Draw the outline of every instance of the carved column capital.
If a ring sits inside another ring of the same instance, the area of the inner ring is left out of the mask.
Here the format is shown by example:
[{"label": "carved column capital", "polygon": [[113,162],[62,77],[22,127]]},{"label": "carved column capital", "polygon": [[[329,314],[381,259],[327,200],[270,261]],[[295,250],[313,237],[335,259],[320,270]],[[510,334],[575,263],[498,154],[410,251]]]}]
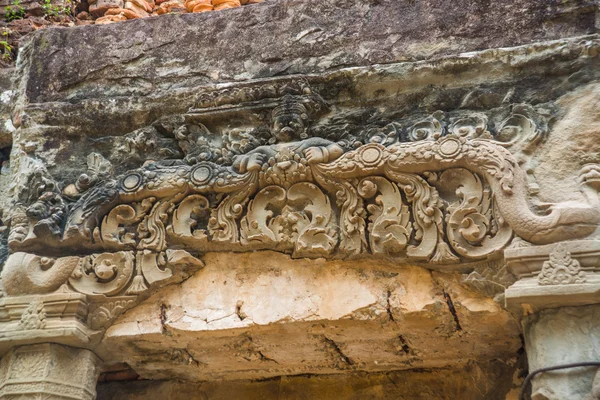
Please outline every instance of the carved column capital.
[{"label": "carved column capital", "polygon": [[52,342],[79,347],[88,347],[98,333],[90,329],[85,322],[90,304],[85,295],[71,292],[57,292],[44,295],[32,295],[0,298],[0,305],[0,355],[8,351],[11,347],[36,343]]},{"label": "carved column capital", "polygon": [[568,241],[539,246],[528,245],[506,249],[504,252],[506,263],[511,272],[517,276],[518,280],[506,290],[505,296],[507,308],[526,315],[544,309],[562,307],[589,305],[600,303],[600,276],[597,272],[600,268],[600,240],[583,240]]}]

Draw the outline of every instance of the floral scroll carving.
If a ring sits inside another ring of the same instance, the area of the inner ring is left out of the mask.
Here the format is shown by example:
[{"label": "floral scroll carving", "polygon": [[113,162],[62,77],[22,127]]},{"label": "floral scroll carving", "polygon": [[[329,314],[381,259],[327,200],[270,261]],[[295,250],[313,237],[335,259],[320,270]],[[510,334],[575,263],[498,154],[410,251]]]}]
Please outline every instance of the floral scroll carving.
[{"label": "floral scroll carving", "polygon": [[408,208],[404,203],[399,189],[397,185],[382,177],[372,177],[361,180],[359,184],[359,194],[366,199],[374,198],[374,202],[366,206],[369,213],[369,218],[370,246],[374,252],[383,253],[398,254],[405,249],[409,242],[412,234],[412,225]]},{"label": "floral scroll carving", "polygon": [[[512,230],[502,216],[492,195],[494,185],[506,196],[513,195],[516,165],[503,148],[486,147],[486,142],[472,143],[463,137],[449,136],[434,141],[385,147],[379,144],[369,144],[342,155],[331,163],[302,161],[308,152],[302,150],[304,143],[292,142],[284,151],[296,151],[294,158],[263,158],[259,173],[254,169],[241,173],[234,168],[206,162],[193,166],[164,167],[152,165],[151,174],[135,171],[122,178],[120,184],[126,198],[129,191],[146,191],[147,196],[143,201],[117,205],[105,212],[101,225],[92,229],[95,240],[91,247],[102,246],[114,249],[134,249],[159,252],[174,244],[184,244],[197,251],[215,251],[221,249],[236,251],[267,248],[290,252],[295,256],[344,256],[368,253],[441,263],[456,263],[461,256],[474,259],[483,258],[505,245],[512,238]],[[438,187],[446,175],[433,172],[448,163],[446,170],[460,177],[455,189],[460,196],[452,202],[441,198]],[[276,185],[268,178],[279,168],[294,169],[296,164],[308,166],[310,173],[303,176],[290,175]],[[321,157],[333,144],[323,140],[320,150],[312,152]],[[465,162],[474,163],[483,160],[476,172],[463,168]],[[84,233],[86,229],[74,230],[69,219],[66,231]],[[258,149],[266,154],[277,149]]]},{"label": "floral scroll carving", "polygon": [[[588,166],[581,181],[582,190],[592,193],[587,202],[552,205],[544,216],[529,209],[528,198],[529,183],[516,154],[530,152],[543,135],[543,128],[534,121],[527,106],[517,106],[494,126],[483,112],[448,115],[440,111],[426,117],[366,126],[362,129],[314,124],[329,110],[327,104],[304,80],[293,85],[218,91],[202,97],[192,111],[179,119],[172,132],[185,156],[181,159],[153,162],[116,176],[107,161],[97,154],[88,159],[88,172],[70,188],[71,204],[65,205],[54,182],[42,173],[30,177],[42,188],[22,201],[21,214],[13,216],[10,235],[11,259],[25,268],[8,268],[3,274],[7,292],[25,292],[18,282],[27,282],[30,293],[52,292],[68,281],[69,288],[88,295],[117,296],[142,294],[153,284],[171,279],[172,248],[190,255],[213,251],[246,251],[267,249],[290,253],[294,257],[316,257],[337,258],[377,256],[405,261],[444,264],[492,259],[516,236],[538,245],[589,235],[600,221],[600,211],[592,167]],[[208,129],[211,118],[231,115],[267,124],[223,129],[220,137]],[[84,256],[53,261],[52,257],[32,256],[32,252],[42,253],[48,241],[57,249],[77,247]],[[52,232],[51,239],[37,235],[41,223]],[[42,202],[48,212],[29,217]],[[107,302],[97,317],[113,313]],[[117,310],[124,305],[116,300],[111,308]],[[15,279],[18,274],[26,274],[26,279]]]},{"label": "floral scroll carving", "polygon": [[337,242],[337,231],[332,209],[329,203],[329,199],[316,185],[306,182],[301,182],[293,185],[287,190],[279,186],[268,186],[260,191],[248,206],[248,211],[241,221],[241,242],[244,246],[259,242],[260,245],[293,250],[293,254],[297,256],[308,255],[321,255],[326,256],[332,253]]},{"label": "floral scroll carving", "polygon": [[189,268],[199,268],[203,263],[184,250],[169,250],[157,253],[149,250],[131,251],[107,252],[85,256],[45,257],[19,252],[10,255],[4,267],[3,274],[4,292],[9,295],[40,294],[52,293],[58,290],[72,291],[92,296],[136,295],[146,290],[153,283],[170,279],[181,265],[185,265]]}]

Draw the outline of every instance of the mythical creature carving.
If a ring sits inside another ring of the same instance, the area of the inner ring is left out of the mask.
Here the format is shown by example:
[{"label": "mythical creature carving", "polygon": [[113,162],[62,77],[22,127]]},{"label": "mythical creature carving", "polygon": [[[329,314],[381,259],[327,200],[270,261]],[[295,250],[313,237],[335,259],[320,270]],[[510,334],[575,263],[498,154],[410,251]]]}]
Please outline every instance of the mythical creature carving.
[{"label": "mythical creature carving", "polygon": [[256,170],[262,170],[261,177],[265,184],[278,184],[288,187],[295,182],[311,180],[310,169],[307,165],[333,161],[342,155],[344,151],[342,147],[330,140],[318,137],[309,137],[307,132],[309,116],[307,107],[301,102],[297,101],[292,96],[284,96],[282,105],[275,107],[272,112],[271,138],[268,145],[263,145],[234,158],[233,167],[241,173]]},{"label": "mythical creature carving", "polygon": [[[149,295],[152,287],[177,282],[203,266],[202,261],[183,250],[168,250],[158,253],[147,250],[108,252],[83,256],[74,256],[54,258],[19,252],[10,255],[2,272],[2,282],[6,298],[27,299],[36,294],[34,299],[20,315],[16,330],[42,330],[48,326],[52,329],[58,324],[69,324],[68,319],[72,318],[78,321],[87,319],[87,323],[90,329],[95,330],[105,328],[119,315]],[[7,313],[4,305],[3,323],[9,323],[19,315],[14,312]],[[86,298],[88,303],[76,304],[81,301],[81,297]]]},{"label": "mythical creature carving", "polygon": [[[337,129],[323,136],[325,127],[314,128],[312,124],[328,107],[306,82],[293,86],[265,86],[260,90],[248,88],[203,97],[172,131],[186,157],[182,160],[155,161],[116,177],[101,155],[89,158],[87,178],[72,187],[78,198],[70,206],[65,223],[53,225],[55,249],[76,246],[87,255],[72,265],[65,260],[50,268],[41,266],[37,257],[18,252],[12,255],[5,272],[5,283],[13,293],[53,291],[68,280],[70,287],[82,293],[110,295],[143,293],[152,282],[168,280],[169,248],[183,248],[193,253],[269,249],[291,253],[295,257],[353,257],[368,254],[418,262],[449,264],[461,261],[490,259],[509,244],[514,235],[538,245],[592,234],[600,220],[600,209],[595,186],[597,170],[589,165],[582,173],[582,188],[590,202],[553,204],[546,215],[539,215],[528,208],[528,180],[511,150],[526,151],[544,134],[524,106],[514,107],[512,113],[491,128],[484,113],[447,116],[442,112],[406,123],[394,121],[345,134]],[[257,122],[267,112],[269,123],[252,128],[229,128],[216,136],[202,123],[236,111]],[[15,230],[10,244],[13,251],[43,251],[44,240]],[[22,272],[37,271],[24,280],[14,279],[12,264],[24,265]],[[228,101],[246,99],[242,112]],[[67,214],[59,201],[56,214]]]},{"label": "mythical creature carving", "polygon": [[150,285],[160,281],[166,281],[174,275],[175,271],[183,266],[189,269],[199,268],[204,264],[184,250],[169,250],[159,253],[145,250],[141,251],[124,251],[109,253],[93,254],[86,256],[44,257],[28,253],[18,252],[10,255],[1,274],[5,293],[11,296],[31,294],[48,294],[56,291],[65,284],[69,284],[65,289],[92,296],[97,295],[111,296],[120,295],[137,295],[147,290]]}]

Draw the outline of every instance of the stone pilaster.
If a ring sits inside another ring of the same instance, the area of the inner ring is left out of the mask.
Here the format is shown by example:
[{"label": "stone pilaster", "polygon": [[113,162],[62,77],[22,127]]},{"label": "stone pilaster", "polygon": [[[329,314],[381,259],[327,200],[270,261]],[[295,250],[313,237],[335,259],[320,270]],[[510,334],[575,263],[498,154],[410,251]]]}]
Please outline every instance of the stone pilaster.
[{"label": "stone pilaster", "polygon": [[[572,307],[562,307],[543,310],[523,318],[524,333],[530,372],[536,369],[564,364],[570,364],[588,361],[600,361],[600,304],[584,306]],[[532,399],[536,400],[555,399],[597,399],[590,396],[593,389],[593,382],[597,367],[580,367],[558,370],[539,374],[533,381]]]},{"label": "stone pilaster", "polygon": [[[508,308],[523,315],[522,321],[530,371],[561,365],[600,361],[600,274],[600,240],[582,240],[539,246],[526,246],[505,250],[505,258],[510,269],[520,279],[506,291],[506,304]],[[600,398],[593,395],[593,384],[597,367],[576,367],[540,373],[532,381],[532,400],[586,400]]]},{"label": "stone pilaster", "polygon": [[96,396],[95,388],[98,375],[98,359],[90,350],[79,349],[57,344],[45,343],[13,348],[0,360],[0,400],[7,400],[17,399],[22,400],[46,399],[59,400],[93,400]]}]

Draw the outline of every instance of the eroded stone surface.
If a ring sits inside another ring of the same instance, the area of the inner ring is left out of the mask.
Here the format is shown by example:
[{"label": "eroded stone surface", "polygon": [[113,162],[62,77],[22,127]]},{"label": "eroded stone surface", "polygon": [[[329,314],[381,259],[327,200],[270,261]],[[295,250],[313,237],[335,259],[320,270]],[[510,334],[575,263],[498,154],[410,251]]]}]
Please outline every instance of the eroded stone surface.
[{"label": "eroded stone surface", "polygon": [[[3,271],[4,298],[1,304],[2,349],[49,340],[91,348],[108,364],[127,361],[142,378],[197,381],[265,379],[298,374],[331,375],[357,372],[366,396],[377,397],[385,371],[414,370],[407,376],[427,386],[432,381],[425,369],[445,371],[443,380],[432,386],[428,397],[486,398],[507,392],[520,343],[517,321],[499,305],[505,287],[515,282],[565,294],[577,285],[594,283],[597,265],[567,253],[575,241],[558,250],[555,242],[598,237],[600,174],[596,136],[600,38],[594,33],[596,8],[576,1],[567,4],[513,1],[494,6],[457,3],[442,9],[430,2],[305,2],[286,0],[204,15],[174,15],[101,27],[47,31],[33,35],[21,54],[11,105],[12,141],[10,179],[0,178],[0,189],[10,214],[1,214],[3,234],[12,251]],[[501,261],[506,247],[540,250],[539,269],[512,277]],[[138,390],[188,391],[199,386],[141,383]],[[323,377],[312,393],[330,396],[323,387],[346,379]],[[556,272],[573,270],[578,281],[567,284]],[[205,388],[205,395],[224,396],[224,388]],[[531,329],[530,348],[545,337]],[[416,398],[410,388],[395,389],[401,395]],[[115,386],[105,395],[126,396]],[[478,377],[465,383],[461,370]],[[248,382],[235,384],[242,393]],[[516,302],[518,310],[534,311]]]},{"label": "eroded stone surface", "polygon": [[[397,369],[450,367],[464,364],[471,360],[513,359],[521,345],[517,323],[492,300],[465,290],[458,282],[459,275],[428,271],[417,267],[396,267],[389,263],[294,260],[278,253],[260,252],[237,255],[228,253],[207,255],[204,259],[206,267],[179,286],[164,289],[118,319],[106,333],[98,354],[108,353],[128,363],[145,378],[168,379],[176,376],[187,380],[242,379],[294,374],[335,373],[342,371],[380,371]],[[450,301],[455,312],[455,316],[448,305]]]},{"label": "eroded stone surface", "polygon": [[[32,103],[73,98],[105,96],[111,93],[146,94],[155,93],[157,88],[174,85],[174,89],[211,82],[317,72],[347,66],[368,65],[426,58],[440,55],[518,45],[532,42],[593,33],[595,28],[595,9],[584,1],[542,3],[519,0],[494,4],[484,2],[392,1],[367,2],[358,0],[317,1],[280,0],[236,9],[221,13],[203,13],[199,15],[173,15],[149,21],[143,20],[103,27],[87,27],[80,29],[47,31],[34,37],[34,59],[44,60],[48,54],[55,54],[42,71],[29,70],[27,95]],[[103,58],[94,57],[98,48],[108,51]],[[236,40],[240,31],[244,32],[244,40]],[[58,54],[54,53],[55,46],[61,47]]]},{"label": "eroded stone surface", "polygon": [[92,400],[96,398],[95,384],[99,373],[98,365],[99,360],[91,351],[73,348],[56,344],[46,343],[30,346],[16,347],[3,357],[0,363],[0,378],[2,382],[0,389],[0,399],[32,399],[47,398],[77,400]]},{"label": "eroded stone surface", "polygon": [[365,374],[361,373],[350,373],[326,376],[320,375],[283,377],[250,382],[244,381],[191,383],[146,381],[122,383],[118,382],[98,385],[98,400],[141,400],[150,396],[174,400],[193,399],[228,400],[234,398],[241,398],[249,400],[274,399],[299,400],[303,399],[344,400],[361,400],[367,398],[386,400],[440,399],[449,400],[457,399],[472,400],[482,399],[491,400],[516,400],[516,389],[511,389],[510,378],[513,368],[512,362],[506,363],[497,361],[481,364],[469,364],[458,370],[438,369]]},{"label": "eroded stone surface", "polygon": [[[597,334],[598,330],[598,315],[600,309],[598,305],[577,307],[566,307],[555,309],[545,310],[526,318],[524,322],[526,343],[530,370],[558,365],[598,360],[600,356],[600,341]],[[592,383],[597,372],[597,367],[585,367],[581,368],[571,368],[542,374],[533,379],[532,399],[590,399],[592,394]],[[598,392],[595,387],[594,396]]]},{"label": "eroded stone surface", "polygon": [[562,116],[555,125],[547,141],[541,149],[533,171],[533,176],[540,182],[547,183],[540,186],[540,198],[543,202],[554,201],[558,198],[571,198],[577,179],[572,172],[582,164],[593,163],[600,158],[600,119],[596,111],[600,100],[600,86],[596,84],[589,84],[581,87],[565,95],[558,100],[562,110]]},{"label": "eroded stone surface", "polygon": [[[535,112],[543,112],[552,122],[561,117],[562,110],[552,103],[559,97],[597,78],[596,42],[581,39],[508,50],[494,50],[414,64],[395,64],[371,67],[367,70],[348,69],[326,74],[322,78],[310,77],[310,83],[329,105],[339,124],[346,120],[351,126],[364,124],[377,109],[376,120],[385,121],[422,117],[437,110],[496,111],[490,118],[490,125],[498,125],[508,116],[510,104],[530,103],[535,105]],[[103,154],[114,166],[117,174],[139,166],[145,161],[181,157],[181,152],[170,132],[154,121],[167,115],[184,113],[195,106],[200,93],[213,90],[212,81],[186,81],[188,66],[182,69],[170,68],[171,78],[177,81],[177,90],[169,90],[171,83],[162,87],[158,76],[152,90],[152,96],[137,96],[127,92],[115,92],[115,86],[107,83],[98,84],[98,91],[86,90],[84,98],[58,97],[59,102],[26,104],[23,99],[17,101],[14,124],[20,125],[23,113],[28,124],[14,134],[20,144],[29,143],[40,150],[38,155],[57,180],[74,182],[85,167],[87,153],[79,151],[82,147]],[[552,133],[553,143],[557,143],[555,153],[568,157],[573,152],[565,152],[560,146],[563,129]],[[23,54],[22,74],[26,76],[34,72],[26,49]],[[544,170],[552,170],[554,156],[543,157]],[[576,197],[576,191],[564,191],[564,198]],[[571,120],[573,133],[581,132],[575,120]],[[552,75],[548,75],[546,62],[553,62]],[[493,71],[475,79],[476,71]],[[536,157],[525,169],[536,168]],[[370,99],[362,103],[352,102],[354,98]],[[542,176],[535,184],[540,187],[546,178]],[[31,84],[32,79],[26,78],[20,84]],[[63,159],[69,160],[68,165],[56,163]],[[126,75],[140,73],[137,68]],[[439,88],[431,93],[431,84]],[[32,94],[28,94],[29,101],[34,102]],[[571,170],[568,174],[577,174],[578,170]],[[15,164],[19,153],[14,151]],[[568,165],[578,164],[577,158]],[[544,202],[550,201],[545,192]],[[141,86],[132,83],[128,88]],[[106,124],[110,125],[110,131],[106,132]]]}]

